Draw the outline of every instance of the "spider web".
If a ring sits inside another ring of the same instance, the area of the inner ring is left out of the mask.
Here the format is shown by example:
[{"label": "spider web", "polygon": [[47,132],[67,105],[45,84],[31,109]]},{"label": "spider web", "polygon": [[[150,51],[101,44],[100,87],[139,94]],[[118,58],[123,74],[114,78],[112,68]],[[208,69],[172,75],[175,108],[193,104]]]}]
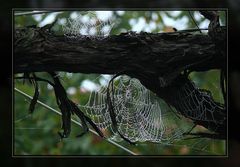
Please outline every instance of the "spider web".
[{"label": "spider web", "polygon": [[[177,95],[178,103],[176,103],[180,109],[181,107],[184,112],[186,116],[187,115],[191,118],[195,119],[196,120],[205,120],[211,122],[217,123],[221,123],[224,121],[222,120],[218,120],[214,118],[214,112],[219,112],[219,110],[215,108],[217,108],[221,109],[219,108],[221,107],[209,100],[211,95],[210,94],[209,92],[197,92],[198,88],[197,90],[195,86],[193,83],[188,84],[188,83],[184,85],[178,93]],[[211,113],[211,117],[207,117],[207,113]],[[203,107],[205,106],[203,105],[208,105],[211,107],[209,108]],[[193,104],[192,106],[190,101],[191,99],[194,105]],[[179,103],[179,99],[183,99],[180,101]],[[197,94],[200,94],[198,97]]]},{"label": "spider web", "polygon": [[[170,142],[174,140],[180,139],[183,137],[183,133],[191,127],[189,126],[194,125],[189,121],[188,126],[181,121],[186,121],[183,117],[178,116],[174,113],[162,108],[165,104],[166,109],[166,104],[147,89],[141,84],[139,80],[124,75],[118,78],[114,83],[114,92],[110,92],[114,97],[114,110],[116,117],[118,127],[118,131],[128,139],[133,142],[143,142],[147,141],[156,142]],[[107,101],[107,87],[103,86],[96,90],[91,93],[88,102],[84,105],[79,105],[82,111],[86,113],[100,129],[104,132],[106,136],[116,141],[121,141],[122,139],[117,133],[113,131],[112,123],[109,111],[109,107]]]},{"label": "spider web", "polygon": [[[178,148],[179,154],[206,155],[216,155],[226,152],[223,150],[219,150],[219,145],[225,145],[225,141],[208,138],[198,138],[195,136],[185,134],[191,131],[192,133],[205,132],[209,133],[209,130],[199,125],[195,126],[192,120],[181,115],[174,109],[170,109],[166,103],[142,85],[139,80],[124,75],[117,78],[114,83],[114,110],[116,117],[118,129],[126,138],[133,142],[138,142],[139,147],[149,147],[149,144],[156,148],[156,153],[167,154],[166,152],[161,153],[161,149],[170,149],[170,150]],[[105,136],[119,142],[123,140],[119,135],[119,134],[113,131],[107,100],[107,87],[103,85],[96,90],[92,91],[86,104],[79,106],[83,112],[90,117],[97,126],[104,132]],[[196,87],[192,81],[189,85],[183,85],[179,93],[185,93],[180,104],[187,100],[186,98],[193,98],[192,96],[196,95]],[[182,109],[188,114],[188,112],[193,112],[203,106],[207,98],[202,98],[191,110],[184,104]],[[207,120],[214,123],[214,119],[202,116],[198,116],[209,111],[205,110],[202,112],[198,111],[196,115],[192,114],[190,118],[202,120]],[[210,95],[206,92],[201,92],[204,97],[210,97]],[[220,106],[213,105],[213,109]],[[190,91],[189,86],[192,86]]]},{"label": "spider web", "polygon": [[[114,111],[116,112],[119,131],[126,137],[133,141],[139,141],[137,148],[135,146],[127,145],[127,147],[134,149],[143,149],[145,150],[151,148],[151,154],[171,155],[175,154],[206,155],[221,155],[225,153],[218,147],[224,145],[225,141],[204,138],[186,139],[191,136],[184,135],[184,133],[189,131],[193,125],[192,121],[176,114],[176,110],[172,111],[166,103],[149,91],[136,79],[123,76],[115,79],[114,86],[114,105],[118,104]],[[79,106],[96,124],[103,132],[105,136],[119,142],[123,140],[118,134],[113,132],[112,125],[106,101],[106,94],[107,90],[106,86],[107,82],[110,79],[102,75],[97,79],[101,80],[105,78],[104,82],[99,82],[103,85],[91,92],[87,103]],[[33,124],[37,120],[33,121],[31,116],[23,111],[17,114],[18,116],[14,119],[16,135],[28,133],[34,134],[43,131],[49,131],[56,126],[52,126],[52,128],[39,126],[28,126],[29,122]],[[203,127],[198,126],[191,132],[206,131]],[[39,120],[36,114],[40,114],[42,112],[35,112],[34,117]],[[67,139],[70,141],[74,142],[74,139]],[[52,118],[48,116],[45,119]],[[149,154],[147,152],[143,154]],[[22,113],[21,116],[18,114]]]},{"label": "spider web", "polygon": [[[102,38],[109,35],[114,25],[114,24],[113,20],[109,18],[105,20],[99,19],[97,16],[96,12],[91,11],[87,11],[85,12],[79,12],[76,18],[72,19],[73,18],[68,18],[66,24],[62,26],[62,29],[65,36],[69,39],[79,39],[88,37],[95,38]],[[88,21],[84,21],[84,17],[88,18]]]},{"label": "spider web", "polygon": [[222,111],[224,109],[224,105],[218,102],[215,102],[210,91],[204,89],[200,89],[196,87],[194,82],[190,81],[191,82],[187,82],[176,91],[176,96],[173,96],[174,101],[174,105],[177,110],[177,111],[181,111],[181,115],[182,114],[188,118],[189,118],[196,121],[203,121],[208,123],[208,128],[209,128],[214,131],[218,128],[219,125],[223,124],[226,119],[226,117]]}]

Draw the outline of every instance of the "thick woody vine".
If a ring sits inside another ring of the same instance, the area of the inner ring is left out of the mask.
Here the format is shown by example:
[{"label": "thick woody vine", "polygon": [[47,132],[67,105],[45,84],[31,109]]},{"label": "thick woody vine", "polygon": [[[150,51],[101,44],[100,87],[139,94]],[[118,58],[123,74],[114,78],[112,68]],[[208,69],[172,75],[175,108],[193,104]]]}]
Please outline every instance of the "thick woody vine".
[{"label": "thick woody vine", "polygon": [[[197,88],[193,82],[188,77],[189,73],[193,71],[204,71],[212,69],[218,69],[222,70],[221,79],[221,85],[225,100],[226,98],[226,60],[226,28],[220,26],[218,12],[205,11],[201,11],[201,14],[210,20],[208,35],[204,34],[197,34],[187,30],[178,32],[154,34],[142,32],[138,34],[131,32],[101,38],[91,39],[87,37],[76,39],[72,41],[66,40],[64,36],[56,36],[51,30],[52,24],[41,28],[33,26],[21,28],[15,30],[14,46],[14,73],[24,73],[23,77],[18,77],[15,79],[28,79],[35,85],[35,93],[29,109],[32,113],[39,95],[38,88],[38,82],[49,82],[54,88],[57,103],[62,113],[62,125],[63,133],[58,134],[63,138],[68,137],[71,130],[71,115],[76,114],[82,122],[84,132],[78,136],[81,136],[88,131],[88,122],[100,136],[104,137],[100,129],[78,108],[76,104],[69,99],[55,71],[63,71],[79,73],[117,74],[115,77],[121,74],[125,74],[131,77],[138,79],[143,85],[176,109],[178,113],[191,120],[197,125],[201,125],[213,132],[213,134],[192,134],[203,137],[226,138],[227,114],[226,104],[220,104],[213,99],[211,92]],[[108,93],[108,103],[112,122],[117,131],[117,124],[114,117],[114,108],[110,93]],[[45,72],[49,73],[53,80],[53,82],[38,77],[35,72]],[[195,111],[205,115],[204,119],[193,115]],[[118,132],[122,138],[132,144],[133,143]],[[186,96],[187,91],[195,92],[192,95]],[[113,84],[114,77],[108,84]]]}]

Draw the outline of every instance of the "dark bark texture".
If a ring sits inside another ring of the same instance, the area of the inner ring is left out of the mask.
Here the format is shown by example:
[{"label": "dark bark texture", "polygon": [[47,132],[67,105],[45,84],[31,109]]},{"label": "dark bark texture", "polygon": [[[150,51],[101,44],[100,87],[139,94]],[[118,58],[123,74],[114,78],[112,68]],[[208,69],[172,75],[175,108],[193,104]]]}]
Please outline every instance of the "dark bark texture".
[{"label": "dark bark texture", "polygon": [[175,76],[180,72],[186,69],[196,71],[202,71],[217,68],[223,68],[224,56],[218,54],[218,50],[215,49],[215,44],[207,34],[194,34],[183,32],[155,34],[147,33],[143,33],[137,34],[133,32],[125,33],[104,38],[102,37],[96,38],[85,36],[70,40],[63,36],[55,36],[46,32],[47,30],[39,28],[28,28],[26,29],[16,30],[16,37],[14,45],[15,63],[14,69],[15,73],[22,72],[61,71],[91,73],[101,73],[114,74],[124,70],[128,73],[137,73],[142,72],[152,74],[156,74],[163,77],[171,75]]},{"label": "dark bark texture", "polygon": [[[64,36],[56,36],[46,27],[41,28],[33,27],[28,27],[15,30],[14,49],[14,73],[35,72],[64,71],[78,73],[88,73],[111,74],[122,73],[139,79],[141,83],[171,105],[177,109],[177,111],[186,117],[192,119],[195,123],[203,126],[224,137],[226,130],[226,108],[215,102],[209,93],[195,87],[193,83],[187,78],[187,73],[193,71],[205,71],[213,69],[224,69],[226,66],[226,47],[218,48],[220,43],[222,47],[226,45],[226,35],[219,36],[217,43],[207,34],[203,34],[193,31],[183,31],[168,33],[158,33],[156,34],[143,32],[138,34],[131,32],[105,37],[96,37],[84,36],[71,39]],[[196,110],[206,111],[205,116],[206,119],[193,117],[191,114],[186,112],[186,105],[191,106],[195,105]],[[196,97],[183,95],[183,87],[187,85],[195,93]],[[221,34],[226,34],[225,27],[220,27]],[[179,104],[185,101],[189,102],[183,106]],[[185,70],[185,74],[181,73]]]}]

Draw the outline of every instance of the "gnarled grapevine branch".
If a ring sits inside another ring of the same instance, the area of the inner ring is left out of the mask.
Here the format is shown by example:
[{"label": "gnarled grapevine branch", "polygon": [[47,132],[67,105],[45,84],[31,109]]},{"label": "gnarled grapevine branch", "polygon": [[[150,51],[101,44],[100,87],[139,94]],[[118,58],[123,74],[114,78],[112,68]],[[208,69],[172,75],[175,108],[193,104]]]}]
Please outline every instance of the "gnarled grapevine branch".
[{"label": "gnarled grapevine branch", "polygon": [[[15,30],[14,49],[14,73],[31,72],[65,71],[72,72],[110,74],[115,74],[124,71],[124,74],[138,78],[142,84],[173,106],[183,115],[191,119],[197,124],[199,124],[223,136],[226,130],[226,109],[214,101],[211,96],[207,96],[197,88],[191,87],[196,93],[198,100],[204,97],[213,105],[209,107],[207,102],[202,106],[210,110],[216,109],[216,115],[209,113],[208,119],[214,119],[210,121],[194,119],[184,111],[186,108],[180,106],[177,101],[181,101],[181,96],[177,95],[181,93],[182,87],[187,84],[191,85],[189,80],[181,75],[181,71],[204,71],[212,69],[221,69],[225,67],[226,53],[222,54],[216,49],[215,42],[206,34],[199,34],[191,32],[159,33],[161,34],[143,33],[137,34],[133,32],[123,33],[122,34],[99,38],[95,38],[87,36],[83,36],[73,40],[69,40],[62,36],[57,36],[51,33],[49,29],[45,28],[29,27]],[[222,34],[217,43],[226,44],[226,37]],[[226,31],[224,27],[220,27],[222,32]],[[190,101],[188,105],[193,105],[194,101]]]}]

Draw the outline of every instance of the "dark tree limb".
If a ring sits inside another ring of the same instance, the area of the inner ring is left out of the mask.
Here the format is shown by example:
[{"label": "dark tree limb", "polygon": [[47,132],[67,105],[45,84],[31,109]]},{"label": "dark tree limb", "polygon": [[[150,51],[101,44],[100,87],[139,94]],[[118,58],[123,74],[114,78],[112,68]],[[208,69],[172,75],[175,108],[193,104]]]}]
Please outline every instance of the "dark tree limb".
[{"label": "dark tree limb", "polygon": [[[185,108],[178,104],[183,101],[180,96],[182,88],[186,85],[191,85],[191,81],[185,76],[180,73],[184,71],[206,71],[212,69],[223,69],[226,65],[226,50],[216,47],[216,43],[213,38],[205,34],[200,34],[192,32],[181,32],[154,34],[150,33],[143,33],[137,34],[133,32],[124,33],[107,37],[101,37],[95,38],[87,36],[82,36],[75,39],[69,39],[63,36],[57,36],[51,33],[49,29],[33,27],[28,27],[15,30],[14,49],[14,73],[60,71],[88,73],[112,74],[123,73],[139,79],[143,85],[155,93],[169,104],[175,107],[184,116],[191,119],[197,124],[201,125],[217,133],[221,136],[225,136],[226,128],[226,108],[215,102],[211,96],[208,96],[196,87],[191,87],[192,91],[196,92],[198,99],[205,98],[215,107],[214,115],[210,112],[205,115],[210,120],[204,120],[194,119],[192,116],[185,112]],[[220,35],[217,43],[226,46],[226,35]],[[214,110],[208,103],[203,103],[203,109]],[[189,101],[188,105],[193,105],[196,101],[189,99],[184,99]],[[227,30],[223,27],[220,27],[222,34]]]},{"label": "dark tree limb", "polygon": [[14,55],[15,60],[14,71],[16,73],[26,72],[57,71],[79,72],[88,73],[100,73],[115,74],[120,71],[135,72],[144,71],[145,73],[154,74],[161,76],[168,74],[172,74],[179,73],[185,69],[196,71],[203,71],[216,68],[219,69],[223,67],[224,56],[219,56],[214,44],[210,37],[206,34],[182,33],[165,33],[159,34],[143,33],[137,34],[133,32],[125,33],[104,38],[95,38],[84,36],[81,38],[70,40],[62,36],[56,36],[39,28],[25,28],[15,30]]}]

